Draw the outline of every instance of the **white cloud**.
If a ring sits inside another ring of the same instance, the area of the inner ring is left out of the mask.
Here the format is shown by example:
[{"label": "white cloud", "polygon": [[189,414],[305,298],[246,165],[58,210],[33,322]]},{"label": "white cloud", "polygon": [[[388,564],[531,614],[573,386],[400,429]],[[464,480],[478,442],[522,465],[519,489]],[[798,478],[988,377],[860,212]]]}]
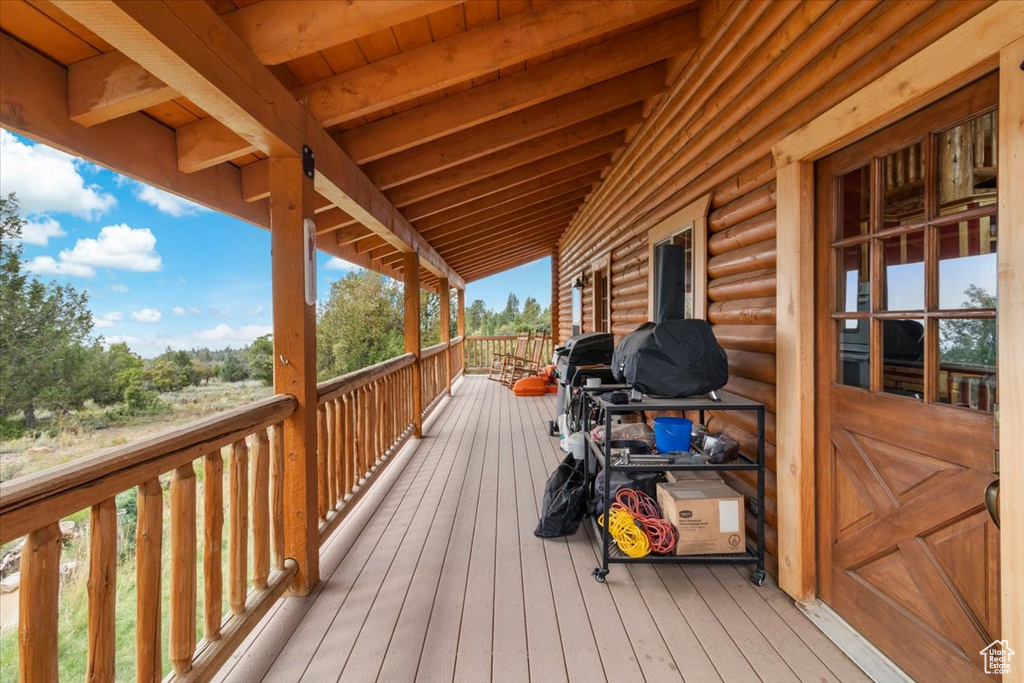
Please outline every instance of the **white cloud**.
[{"label": "white cloud", "polygon": [[236,329],[223,323],[213,328],[194,332],[192,336],[196,340],[208,342],[235,343],[248,344],[258,337],[272,333],[274,327],[263,325],[247,325]]},{"label": "white cloud", "polygon": [[104,226],[96,239],[91,238],[79,239],[72,249],[64,249],[58,254],[59,262],[48,256],[41,256],[29,261],[26,266],[30,271],[40,274],[94,277],[96,268],[107,268],[141,272],[153,272],[161,269],[163,261],[155,249],[157,239],[148,228],[132,228],[125,224]]},{"label": "white cloud", "polygon": [[137,322],[150,324],[159,322],[163,316],[159,310],[151,308],[145,308],[140,310],[132,312],[131,316]]},{"label": "white cloud", "polygon": [[95,184],[87,185],[78,168],[86,163],[57,150],[38,144],[26,144],[6,130],[0,130],[0,194],[5,196],[13,191],[17,194],[22,215],[35,215],[50,212],[63,212],[89,220],[97,219],[116,205],[116,198]]},{"label": "white cloud", "polygon": [[184,307],[180,306],[175,306],[172,310],[172,314],[181,316],[186,314],[186,311]]},{"label": "white cloud", "polygon": [[355,264],[350,263],[338,257],[331,257],[325,265],[325,269],[333,270],[357,272],[364,270],[364,268]]},{"label": "white cloud", "polygon": [[175,217],[179,217],[198,214],[206,209],[188,200],[154,187],[138,183],[138,190],[135,195],[138,200],[155,208],[162,213]]},{"label": "white cloud", "polygon": [[23,227],[21,241],[25,243],[42,246],[47,246],[49,239],[65,236],[66,232],[62,229],[59,222],[50,217],[43,215],[30,217]]},{"label": "white cloud", "polygon": [[93,323],[96,328],[108,328],[113,327],[115,323],[123,319],[123,314],[118,311],[114,311],[97,315],[93,314]]},{"label": "white cloud", "polygon": [[27,271],[40,275],[48,275],[74,277],[83,277],[90,278],[95,276],[95,270],[90,267],[74,263],[62,261],[57,261],[49,256],[38,256],[26,262],[25,267]]},{"label": "white cloud", "polygon": [[211,309],[218,317],[225,318],[231,318],[233,313],[228,309]]},{"label": "white cloud", "polygon": [[110,289],[115,292],[124,293],[129,291],[129,287],[125,285],[121,284],[114,284],[116,285],[111,285]]},{"label": "white cloud", "polygon": [[246,311],[248,315],[253,316],[257,316],[261,314],[264,310],[264,305],[258,305],[253,308],[246,307]]}]

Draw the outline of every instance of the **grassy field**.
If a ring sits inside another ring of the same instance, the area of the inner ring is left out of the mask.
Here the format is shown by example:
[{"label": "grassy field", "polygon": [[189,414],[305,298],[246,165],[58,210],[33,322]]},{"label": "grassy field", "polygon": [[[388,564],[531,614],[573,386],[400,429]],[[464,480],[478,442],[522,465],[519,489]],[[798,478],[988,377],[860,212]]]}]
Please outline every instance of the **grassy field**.
[{"label": "grassy field", "polygon": [[134,417],[127,420],[111,418],[115,409],[101,409],[89,406],[75,414],[65,418],[57,426],[55,417],[44,413],[39,416],[39,426],[36,434],[0,442],[0,482],[39,471],[177,427],[272,395],[272,389],[255,380],[230,383],[212,379],[209,384],[186,388],[176,392],[161,394],[161,398],[170,408],[161,414]]},{"label": "grassy field", "polygon": [[[233,383],[216,382],[161,396],[171,406],[167,412],[152,416],[133,418],[131,423],[103,428],[91,427],[100,411],[85,409],[79,427],[56,434],[47,428],[51,423],[43,418],[39,437],[6,441],[0,447],[0,471],[5,479],[22,476],[173,428],[271,395],[271,389],[253,381]],[[69,518],[76,523],[76,535],[64,543],[60,564],[66,568],[61,582],[59,641],[60,680],[82,680],[85,676],[87,649],[88,511],[84,510]],[[135,639],[136,605],[134,493],[129,492],[118,497],[120,539],[117,584],[116,634],[117,681],[135,680]],[[18,621],[9,614],[0,614],[0,623],[8,625],[0,631],[0,683],[18,681],[17,630],[13,626]],[[169,567],[169,513],[168,479],[166,475],[161,479],[164,489],[163,577],[162,582],[163,599],[164,673],[170,672],[170,662],[166,659],[168,623]],[[203,604],[202,569],[203,558],[201,546],[198,550],[197,624],[201,630]],[[0,609],[8,612],[18,604],[16,592],[4,596]],[[200,461],[197,471],[198,500],[202,501],[203,471]],[[197,512],[197,524],[202,538],[202,506],[200,501]],[[223,614],[228,614],[225,591]],[[202,635],[197,628],[197,641]]]}]

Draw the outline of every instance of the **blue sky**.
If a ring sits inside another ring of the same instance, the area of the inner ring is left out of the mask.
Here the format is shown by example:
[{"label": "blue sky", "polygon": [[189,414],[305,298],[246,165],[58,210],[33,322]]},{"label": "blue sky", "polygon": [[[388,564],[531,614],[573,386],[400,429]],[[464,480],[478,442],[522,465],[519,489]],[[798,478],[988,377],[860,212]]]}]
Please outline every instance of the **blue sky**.
[{"label": "blue sky", "polygon": [[[241,346],[271,329],[270,236],[267,232],[0,129],[0,195],[17,192],[22,214],[29,222],[23,241],[23,261],[40,279],[67,282],[88,293],[97,333],[109,341],[126,341],[133,350],[148,358],[168,348]],[[510,290],[523,300],[532,295],[545,307],[550,299],[550,261],[543,260],[467,285],[467,303],[481,297],[490,308],[503,308]],[[332,283],[350,270],[349,264],[321,253],[318,259],[318,295],[325,300]]]}]

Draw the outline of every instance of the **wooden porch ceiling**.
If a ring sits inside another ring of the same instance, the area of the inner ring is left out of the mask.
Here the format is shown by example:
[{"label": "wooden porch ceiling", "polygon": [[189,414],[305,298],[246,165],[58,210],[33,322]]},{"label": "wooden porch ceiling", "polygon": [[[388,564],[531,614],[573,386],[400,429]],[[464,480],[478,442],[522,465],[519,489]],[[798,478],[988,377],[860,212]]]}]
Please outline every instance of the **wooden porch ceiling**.
[{"label": "wooden porch ceiling", "polygon": [[[306,143],[317,153],[317,230],[320,249],[373,270],[400,277],[403,252],[418,250],[426,270],[424,284],[433,288],[443,276],[457,286],[549,253],[583,201],[699,42],[698,0],[598,0],[563,2],[544,0],[404,0],[337,3],[210,0],[206,4],[5,0],[0,8],[3,49],[2,125],[263,227],[268,227],[267,155],[296,153]],[[50,88],[28,96],[24,86],[42,82]],[[130,159],[123,150],[125,139],[139,140]]]}]

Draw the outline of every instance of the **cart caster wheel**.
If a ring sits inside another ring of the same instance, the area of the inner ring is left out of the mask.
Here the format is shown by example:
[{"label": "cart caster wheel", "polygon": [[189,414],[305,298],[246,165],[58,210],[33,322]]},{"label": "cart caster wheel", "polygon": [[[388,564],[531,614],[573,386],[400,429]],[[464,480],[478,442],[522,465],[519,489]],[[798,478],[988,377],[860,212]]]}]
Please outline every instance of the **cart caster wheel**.
[{"label": "cart caster wheel", "polygon": [[765,582],[766,578],[766,572],[763,570],[757,570],[752,574],[751,579],[752,583],[758,586],[762,586]]},{"label": "cart caster wheel", "polygon": [[605,583],[607,574],[608,574],[609,570],[601,568],[596,568],[591,574],[598,583]]}]

